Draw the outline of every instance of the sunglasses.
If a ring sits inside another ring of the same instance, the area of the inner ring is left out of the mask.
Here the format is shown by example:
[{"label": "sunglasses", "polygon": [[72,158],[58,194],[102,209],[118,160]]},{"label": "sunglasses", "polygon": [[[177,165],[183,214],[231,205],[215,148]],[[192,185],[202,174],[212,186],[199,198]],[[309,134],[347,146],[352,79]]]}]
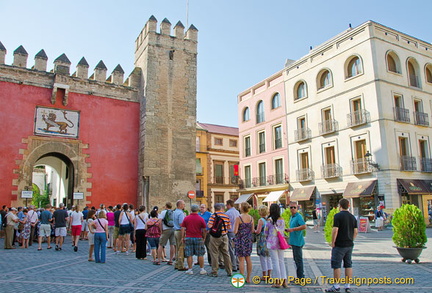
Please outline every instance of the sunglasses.
[{"label": "sunglasses", "polygon": [[295,206],[290,206],[290,209],[297,209],[297,207]]}]

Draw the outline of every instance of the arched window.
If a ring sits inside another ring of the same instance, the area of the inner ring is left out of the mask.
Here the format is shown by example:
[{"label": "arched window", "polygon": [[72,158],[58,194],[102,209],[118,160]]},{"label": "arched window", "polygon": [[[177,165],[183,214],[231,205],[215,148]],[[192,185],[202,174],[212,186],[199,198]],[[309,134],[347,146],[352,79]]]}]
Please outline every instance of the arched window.
[{"label": "arched window", "polygon": [[409,81],[409,85],[415,87],[419,88],[420,87],[420,83],[418,71],[418,65],[415,59],[413,58],[409,58],[407,64],[407,68]]},{"label": "arched window", "polygon": [[347,68],[347,78],[350,78],[358,75],[363,73],[362,63],[359,57],[357,56],[353,56],[348,63]]},{"label": "arched window", "polygon": [[318,75],[318,89],[322,89],[328,87],[332,85],[332,81],[331,74],[329,70],[322,70]]},{"label": "arched window", "polygon": [[274,94],[274,95],[272,99],[272,109],[276,109],[276,108],[280,107],[280,97],[279,93],[278,93]]},{"label": "arched window", "polygon": [[295,93],[294,91],[295,100],[301,99],[306,97],[307,95],[307,89],[306,85],[304,81],[301,81],[297,83],[295,87]]},{"label": "arched window", "polygon": [[251,120],[250,119],[250,112],[248,107],[246,107],[243,111],[243,122]]},{"label": "arched window", "polygon": [[388,71],[400,74],[401,73],[400,66],[400,62],[398,57],[396,53],[392,51],[389,51],[386,56],[387,66]]},{"label": "arched window", "polygon": [[426,80],[428,83],[432,83],[432,64],[427,64],[425,68],[425,74]]},{"label": "arched window", "polygon": [[257,103],[256,114],[256,119],[257,123],[265,122],[264,121],[264,105],[263,101],[259,101],[258,105]]}]

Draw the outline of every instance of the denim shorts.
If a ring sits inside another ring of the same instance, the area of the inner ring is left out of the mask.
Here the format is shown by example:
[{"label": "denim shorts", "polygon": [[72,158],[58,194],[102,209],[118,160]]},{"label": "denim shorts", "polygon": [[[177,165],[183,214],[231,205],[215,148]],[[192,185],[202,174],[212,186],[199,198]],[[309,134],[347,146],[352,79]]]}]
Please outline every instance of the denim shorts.
[{"label": "denim shorts", "polygon": [[119,235],[123,236],[124,235],[129,234],[131,232],[130,225],[128,224],[124,225],[120,225],[119,231]]},{"label": "denim shorts", "polygon": [[349,247],[333,247],[331,257],[331,268],[333,269],[337,269],[341,268],[341,263],[343,259],[344,264],[343,267],[346,268],[351,268],[352,266],[352,262],[351,258],[353,249],[353,245]]},{"label": "denim shorts", "polygon": [[151,249],[157,249],[159,245],[159,238],[149,238],[151,237],[147,238],[147,240],[149,244]]}]

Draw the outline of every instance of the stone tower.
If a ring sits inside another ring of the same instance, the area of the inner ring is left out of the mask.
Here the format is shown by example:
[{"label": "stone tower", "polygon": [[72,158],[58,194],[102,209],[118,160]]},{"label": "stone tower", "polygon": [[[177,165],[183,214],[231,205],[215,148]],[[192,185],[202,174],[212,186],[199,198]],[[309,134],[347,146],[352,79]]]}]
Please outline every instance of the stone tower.
[{"label": "stone tower", "polygon": [[139,89],[139,97],[141,106],[139,169],[139,188],[137,203],[149,206],[158,205],[161,209],[166,201],[174,202],[179,199],[186,199],[188,190],[195,190],[196,163],[195,158],[196,122],[197,53],[197,39],[198,31],[192,24],[186,32],[180,20],[174,27],[174,36],[171,36],[171,24],[166,18],[162,21],[157,33],[157,19],[152,15],[136,40],[135,55],[135,67],[141,70],[141,77]]}]

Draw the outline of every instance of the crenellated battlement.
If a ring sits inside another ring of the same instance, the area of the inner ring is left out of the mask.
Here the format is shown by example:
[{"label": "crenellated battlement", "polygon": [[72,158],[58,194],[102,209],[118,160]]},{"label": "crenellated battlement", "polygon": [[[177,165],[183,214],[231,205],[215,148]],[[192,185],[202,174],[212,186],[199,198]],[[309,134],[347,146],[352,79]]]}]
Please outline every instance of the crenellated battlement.
[{"label": "crenellated battlement", "polygon": [[190,50],[196,53],[196,47],[198,39],[198,29],[192,24],[185,33],[185,28],[181,21],[177,22],[173,29],[173,35],[171,35],[171,24],[168,19],[164,18],[159,26],[159,31],[157,31],[157,26],[158,22],[156,18],[152,15],[147,22],[135,41],[135,47],[137,52],[146,42],[151,44],[160,43],[171,46],[176,47],[182,46],[186,50]]},{"label": "crenellated battlement", "polygon": [[[103,61],[101,59],[95,67],[93,72],[90,77],[88,76],[89,72],[89,65],[83,56],[76,66],[76,71],[71,74],[70,75],[71,63],[66,54],[62,54],[55,59],[53,63],[54,64],[53,69],[47,72],[48,57],[43,49],[36,54],[34,58],[34,65],[30,68],[27,67],[27,63],[29,54],[21,44],[13,53],[13,61],[11,66],[36,71],[46,72],[79,78],[86,80],[91,80],[116,85],[131,87],[136,87],[136,81],[134,86],[131,84],[131,80],[135,80],[138,78],[130,76],[140,71],[134,70],[126,80],[124,80],[124,72],[120,64],[115,67],[111,74],[107,77],[108,70]],[[7,52],[6,48],[0,41],[0,65],[5,65],[5,59]]]}]

